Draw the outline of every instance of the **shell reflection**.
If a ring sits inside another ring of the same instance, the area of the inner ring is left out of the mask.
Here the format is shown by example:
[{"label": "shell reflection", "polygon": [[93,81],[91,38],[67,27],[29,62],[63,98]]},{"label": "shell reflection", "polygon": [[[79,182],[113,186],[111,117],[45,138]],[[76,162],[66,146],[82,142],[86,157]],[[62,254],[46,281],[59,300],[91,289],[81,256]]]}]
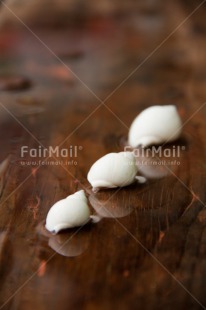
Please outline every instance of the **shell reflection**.
[{"label": "shell reflection", "polygon": [[180,165],[182,160],[185,147],[184,145],[178,145],[165,145],[157,147],[154,146],[146,149],[142,148],[138,148],[133,150],[135,154],[136,159],[136,163],[138,167],[139,172],[148,179],[157,179],[165,177],[171,174],[176,173]]},{"label": "shell reflection", "polygon": [[89,246],[90,234],[88,227],[81,228],[69,230],[66,230],[56,235],[54,235],[48,231],[45,227],[45,221],[43,221],[37,225],[36,230],[36,231],[40,238],[43,247],[48,244],[49,247],[57,253],[63,256],[68,257],[75,257],[80,255],[84,253],[88,247]]},{"label": "shell reflection", "polygon": [[63,256],[70,257],[75,257],[80,255],[85,252],[88,247],[89,243],[89,236],[88,232],[84,231],[82,231],[75,233],[74,231],[73,235],[69,235],[65,233],[63,234],[54,235],[49,238],[48,244],[54,251]]},{"label": "shell reflection", "polygon": [[[112,190],[109,192],[105,191],[103,192],[99,192],[95,194],[91,194],[89,197],[89,201],[99,217],[106,218],[121,218],[127,216],[133,211],[134,207],[128,196],[127,190],[123,189],[119,189],[117,190]],[[136,203],[138,202],[138,198],[136,196]],[[134,187],[133,189],[130,190],[134,190]]]}]

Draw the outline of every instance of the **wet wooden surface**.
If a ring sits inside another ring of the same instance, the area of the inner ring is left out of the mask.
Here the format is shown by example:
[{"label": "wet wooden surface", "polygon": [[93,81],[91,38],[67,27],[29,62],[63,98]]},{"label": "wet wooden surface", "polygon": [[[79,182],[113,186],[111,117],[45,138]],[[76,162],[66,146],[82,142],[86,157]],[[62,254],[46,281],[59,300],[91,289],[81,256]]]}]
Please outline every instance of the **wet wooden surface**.
[{"label": "wet wooden surface", "polygon": [[[172,12],[168,9],[153,15],[143,12],[138,15],[115,19],[94,19],[86,21],[82,28],[68,29],[32,29],[42,42],[22,27],[21,31],[3,31],[0,36],[0,66],[1,70],[0,85],[0,158],[1,164],[0,231],[0,292],[1,309],[114,309],[204,309],[206,305],[205,287],[206,283],[206,220],[205,197],[205,112],[206,90],[205,29],[204,8],[198,11],[167,40],[160,47],[161,42],[183,21],[189,12],[177,6]],[[130,123],[141,110],[153,104],[176,104],[184,123],[182,138],[173,145],[184,147],[180,157],[175,159],[180,163],[168,165],[164,174],[161,169],[148,168],[147,174],[151,176],[145,185],[134,184],[121,190],[106,190],[94,195],[86,179],[87,172],[94,161],[108,152],[123,150]],[[56,236],[46,235],[43,226],[47,212],[53,203],[82,188],[86,190],[91,206],[91,211],[104,217],[99,223],[88,225],[80,229],[64,232]],[[21,146],[36,149],[59,145],[63,148],[77,147],[77,158],[73,153],[68,156],[66,165],[65,158],[49,158],[50,164],[42,164],[42,157],[34,158],[28,154],[22,159]],[[134,70],[133,74],[117,90],[116,87]],[[76,78],[69,69],[76,73]]]}]

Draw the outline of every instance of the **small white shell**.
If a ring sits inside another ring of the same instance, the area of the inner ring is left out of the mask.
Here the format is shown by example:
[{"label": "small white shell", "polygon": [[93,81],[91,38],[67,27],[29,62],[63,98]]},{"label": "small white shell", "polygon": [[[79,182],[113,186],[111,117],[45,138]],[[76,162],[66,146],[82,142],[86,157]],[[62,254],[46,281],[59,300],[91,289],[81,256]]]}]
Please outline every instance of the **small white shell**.
[{"label": "small white shell", "polygon": [[127,186],[135,181],[135,177],[137,173],[138,167],[137,169],[135,158],[133,152],[122,152],[118,153],[110,153],[102,157],[93,164],[88,174],[87,178],[92,186],[94,191],[100,188],[113,188]]},{"label": "small white shell", "polygon": [[128,141],[130,146],[135,147],[140,146],[146,147],[153,144],[160,144],[166,142],[170,142],[176,140],[180,136],[182,127],[182,123],[176,108],[174,105],[169,105],[165,106],[152,106],[146,109],[139,114],[134,120],[130,128],[129,133]]},{"label": "small white shell", "polygon": [[90,218],[90,211],[87,203],[87,199],[83,190],[81,190],[68,197],[57,202],[52,206],[47,215],[46,222],[46,229],[53,233],[57,233],[63,229],[81,226],[85,224]]}]

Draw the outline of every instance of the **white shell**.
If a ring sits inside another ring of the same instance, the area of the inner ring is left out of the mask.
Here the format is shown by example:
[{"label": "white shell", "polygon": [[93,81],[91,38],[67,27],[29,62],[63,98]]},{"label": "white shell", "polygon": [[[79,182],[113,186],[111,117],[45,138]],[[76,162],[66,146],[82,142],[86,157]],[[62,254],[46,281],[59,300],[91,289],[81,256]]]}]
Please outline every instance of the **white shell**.
[{"label": "white shell", "polygon": [[135,147],[140,146],[146,147],[153,144],[160,144],[166,142],[170,142],[176,140],[180,136],[182,127],[182,123],[179,115],[175,106],[173,105],[168,105],[166,106],[152,106],[146,109],[139,114],[134,120],[130,128],[129,133],[128,141],[130,146]]},{"label": "white shell", "polygon": [[87,178],[94,190],[101,188],[113,188],[126,186],[134,182],[136,174],[138,169],[135,162],[135,158],[133,152],[122,152],[118,153],[110,153],[102,157],[93,164],[88,174]]},{"label": "white shell", "polygon": [[81,190],[68,197],[57,202],[52,206],[47,215],[46,222],[46,229],[53,233],[57,233],[63,229],[81,226],[85,224],[90,218],[90,211],[87,203],[87,199],[83,190]]}]

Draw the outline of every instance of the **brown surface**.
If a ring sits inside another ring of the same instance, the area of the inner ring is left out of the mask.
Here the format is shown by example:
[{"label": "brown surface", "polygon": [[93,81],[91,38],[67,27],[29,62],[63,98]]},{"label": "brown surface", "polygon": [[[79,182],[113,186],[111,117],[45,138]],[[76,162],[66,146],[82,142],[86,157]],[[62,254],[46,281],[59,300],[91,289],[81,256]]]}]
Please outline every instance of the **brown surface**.
[{"label": "brown surface", "polygon": [[[137,67],[187,15],[179,7],[174,7],[172,11],[168,9],[166,15],[155,15],[151,18],[146,15],[132,16],[119,20],[92,20],[84,24],[84,29],[51,31],[33,29],[36,34],[54,51],[101,100],[99,100],[79,81],[28,31],[20,33],[2,33],[0,40],[1,51],[0,60],[2,76],[24,76],[31,81],[33,87],[24,91],[1,92],[0,137],[0,162],[11,155],[1,168],[0,243],[1,309],[89,309],[200,309],[206,307],[206,249],[205,170],[205,109],[202,105],[206,99],[205,83],[206,79],[205,60],[204,9],[200,10],[149,58],[141,67]],[[90,199],[98,210],[104,202],[104,217],[99,223],[82,228],[70,239],[75,231],[69,231],[52,238],[42,234],[42,226],[50,206],[56,201],[83,187],[91,194],[91,189],[86,179],[87,170],[95,160],[108,152],[122,150],[131,121],[143,109],[151,104],[176,104],[185,124],[182,137],[176,144],[186,146],[186,150],[181,153],[179,166],[170,167],[172,174],[160,179],[149,180],[145,185],[135,184],[116,193],[112,190],[97,194],[98,203]],[[38,147],[40,143],[45,146],[57,146],[65,140],[61,147],[78,146],[77,165],[61,166],[29,166],[21,164],[20,151],[21,146]],[[135,67],[139,69],[102,105],[100,101],[108,96]],[[52,248],[69,240],[60,250],[66,256],[56,253]]]}]

